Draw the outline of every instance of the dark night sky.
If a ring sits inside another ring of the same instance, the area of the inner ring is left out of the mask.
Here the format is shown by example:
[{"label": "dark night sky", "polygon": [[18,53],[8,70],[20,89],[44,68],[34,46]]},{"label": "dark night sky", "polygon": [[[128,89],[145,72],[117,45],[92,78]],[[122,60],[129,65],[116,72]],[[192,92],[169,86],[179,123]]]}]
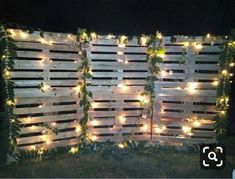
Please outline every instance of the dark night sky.
[{"label": "dark night sky", "polygon": [[172,34],[198,35],[210,32],[219,35],[228,33],[232,27],[235,27],[235,0],[86,0],[63,0],[1,0],[0,15],[0,19],[4,22],[10,22],[20,24],[27,26],[36,27],[40,28],[46,31],[71,32],[76,32],[77,27],[82,27],[101,33],[107,33],[111,32],[117,34],[122,33],[129,34],[152,33],[158,30],[167,35]]},{"label": "dark night sky", "polygon": [[[111,33],[118,34],[130,34],[135,35],[143,33],[147,34],[152,33],[158,30],[165,35],[175,35],[179,34],[190,35],[204,35],[208,33],[219,35],[224,35],[229,33],[231,28],[235,28],[235,0],[86,0],[63,0],[1,0],[0,5],[0,20],[4,23],[14,23],[23,25],[29,27],[39,28],[45,31],[64,32],[71,32],[75,33],[78,27],[83,27],[101,34]],[[235,85],[233,82],[232,86],[231,97],[230,120],[235,121],[231,119],[235,114]]]}]

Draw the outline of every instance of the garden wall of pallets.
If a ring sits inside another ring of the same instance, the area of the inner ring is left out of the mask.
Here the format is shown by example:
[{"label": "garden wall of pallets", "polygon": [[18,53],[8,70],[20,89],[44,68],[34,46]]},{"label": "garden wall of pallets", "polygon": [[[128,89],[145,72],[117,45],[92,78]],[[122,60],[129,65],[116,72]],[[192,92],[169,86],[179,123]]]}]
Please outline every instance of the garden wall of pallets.
[{"label": "garden wall of pallets", "polygon": [[[216,88],[213,84],[219,78],[218,74],[219,68],[218,64],[219,46],[223,41],[195,37],[204,46],[200,51],[191,46],[185,48],[182,42],[195,40],[184,36],[177,36],[176,42],[171,42],[171,37],[164,37],[163,42],[166,53],[163,64],[159,64],[162,71],[159,75],[159,80],[155,82],[156,102],[154,108],[153,123],[148,119],[141,118],[140,114],[145,106],[141,107],[139,102],[140,98],[140,93],[144,90],[145,80],[148,74],[148,64],[146,60],[146,46],[139,46],[135,37],[125,48],[119,47],[116,39],[109,39],[105,36],[99,36],[99,38],[90,42],[89,48],[87,49],[92,68],[92,85],[88,89],[93,92],[91,119],[88,124],[88,130],[94,140],[101,141],[121,141],[125,139],[150,140],[151,135],[153,141],[162,142],[189,143],[194,144],[215,142],[215,135],[213,129],[213,118],[215,114]],[[28,149],[38,147],[53,147],[63,145],[71,145],[79,141],[76,129],[79,119],[83,115],[79,105],[79,97],[74,89],[79,81],[79,75],[77,71],[80,61],[80,56],[75,44],[76,38],[72,34],[45,33],[44,38],[47,43],[40,37],[39,32],[34,32],[33,34],[13,36],[17,42],[17,59],[15,59],[15,69],[11,74],[15,84],[15,90],[16,106],[14,111],[18,118],[22,122],[21,135],[18,139],[18,146],[23,149]],[[43,122],[59,129],[58,135],[52,133],[44,127],[37,125]],[[192,135],[185,134],[182,130],[183,125],[192,126]],[[41,82],[51,87],[43,93],[38,87]],[[196,89],[190,92],[187,85],[192,82],[197,83]],[[195,127],[189,119],[200,121],[200,125]]]}]

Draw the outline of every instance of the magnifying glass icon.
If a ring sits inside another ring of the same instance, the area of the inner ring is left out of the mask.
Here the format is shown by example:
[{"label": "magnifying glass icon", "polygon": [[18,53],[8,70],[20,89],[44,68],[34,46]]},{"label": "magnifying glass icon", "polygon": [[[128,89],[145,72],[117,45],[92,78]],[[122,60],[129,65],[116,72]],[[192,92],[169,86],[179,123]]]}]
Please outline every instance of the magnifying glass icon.
[{"label": "magnifying glass icon", "polygon": [[214,152],[209,152],[208,154],[208,158],[211,160],[213,160],[217,162],[218,160],[216,157],[216,153]]}]

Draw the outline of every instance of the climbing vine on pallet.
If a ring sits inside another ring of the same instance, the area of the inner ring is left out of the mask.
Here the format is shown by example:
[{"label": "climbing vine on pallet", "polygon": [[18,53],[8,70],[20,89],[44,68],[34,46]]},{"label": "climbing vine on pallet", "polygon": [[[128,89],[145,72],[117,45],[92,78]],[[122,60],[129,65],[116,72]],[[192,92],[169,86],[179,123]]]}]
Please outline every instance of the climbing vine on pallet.
[{"label": "climbing vine on pallet", "polygon": [[[148,106],[145,112],[146,112],[147,116],[149,116],[151,119],[151,131],[152,129],[153,108],[155,101],[155,96],[154,83],[157,79],[157,75],[159,74],[160,70],[159,66],[158,68],[158,63],[162,63],[163,61],[163,57],[165,53],[165,51],[163,47],[161,46],[162,42],[162,37],[161,33],[157,32],[156,35],[150,35],[147,40],[146,42],[147,48],[147,54],[146,59],[149,65],[148,72],[149,70],[149,74],[146,79],[146,82],[144,90],[141,94],[142,97],[141,98],[140,103],[142,107],[145,104],[143,103],[148,103]],[[147,37],[142,36],[141,38],[140,36],[139,42],[142,46],[144,39]],[[148,99],[150,100],[146,100],[146,96]],[[152,134],[151,137],[152,139]]]},{"label": "climbing vine on pallet", "polygon": [[78,69],[78,70],[81,74],[81,78],[80,76],[81,81],[78,83],[78,87],[81,94],[81,99],[79,103],[80,106],[83,110],[83,116],[80,120],[79,122],[81,127],[81,140],[85,140],[88,139],[87,130],[87,123],[90,118],[89,113],[89,111],[91,108],[92,107],[89,99],[92,98],[92,92],[87,90],[89,89],[87,87],[91,85],[88,80],[89,80],[92,78],[91,69],[87,55],[87,51],[86,50],[88,42],[89,37],[86,29],[80,29],[79,27],[77,34],[77,40],[78,44],[77,45],[79,49],[79,53],[81,56],[81,64]]},{"label": "climbing vine on pallet", "polygon": [[231,69],[234,65],[235,51],[235,31],[232,31],[231,35],[229,40],[225,42],[222,46],[222,51],[220,55],[219,61],[220,69],[220,80],[217,89],[217,94],[216,109],[218,110],[218,114],[215,117],[215,123],[214,125],[215,131],[217,135],[217,139],[219,142],[223,142],[224,137],[225,138],[227,130],[227,116],[229,104],[229,100],[230,84],[231,83],[230,79],[232,75],[231,70]]},{"label": "climbing vine on pallet", "polygon": [[16,56],[16,50],[15,52],[16,46],[14,40],[10,37],[10,33],[6,31],[3,25],[0,25],[0,60],[2,80],[0,82],[1,89],[0,90],[1,95],[3,102],[4,111],[6,114],[6,125],[4,130],[6,130],[6,135],[8,139],[6,144],[8,149],[9,154],[13,153],[16,147],[17,143],[17,137],[19,136],[20,126],[20,122],[16,117],[13,112],[14,104],[15,106],[14,95],[14,83],[11,79],[11,71],[13,70],[14,62],[13,60]]}]

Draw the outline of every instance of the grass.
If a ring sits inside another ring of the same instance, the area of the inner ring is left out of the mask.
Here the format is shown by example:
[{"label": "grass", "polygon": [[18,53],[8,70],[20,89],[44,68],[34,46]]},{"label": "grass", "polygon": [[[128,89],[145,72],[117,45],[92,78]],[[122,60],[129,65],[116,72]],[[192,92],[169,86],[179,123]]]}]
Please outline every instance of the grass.
[{"label": "grass", "polygon": [[0,171],[0,177],[76,177],[146,177],[185,177],[226,178],[231,178],[233,169],[235,169],[235,138],[230,138],[226,146],[227,153],[226,158],[226,165],[224,169],[214,170],[209,170],[201,169],[199,165],[199,154],[195,153],[177,152],[179,153],[170,152],[166,152],[150,154],[139,154],[135,152],[129,152],[119,158],[116,158],[111,155],[106,158],[102,157],[101,153],[91,154],[85,154],[80,156],[64,154],[42,162],[27,162],[19,163],[14,166],[9,166]]}]

